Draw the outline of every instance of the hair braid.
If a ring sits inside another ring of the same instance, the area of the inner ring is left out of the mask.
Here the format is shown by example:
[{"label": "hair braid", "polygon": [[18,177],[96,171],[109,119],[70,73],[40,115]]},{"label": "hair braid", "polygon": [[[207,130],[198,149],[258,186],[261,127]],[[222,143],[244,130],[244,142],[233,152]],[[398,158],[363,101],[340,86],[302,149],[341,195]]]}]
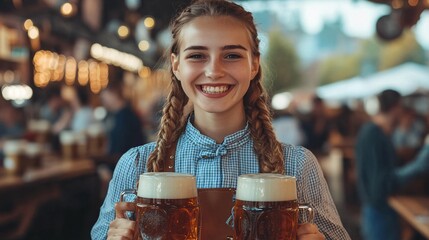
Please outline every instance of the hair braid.
[{"label": "hair braid", "polygon": [[247,93],[246,114],[250,128],[251,134],[254,141],[254,148],[259,160],[260,171],[266,173],[284,173],[284,159],[281,143],[277,141],[271,122],[272,118],[267,102],[268,98],[260,82],[253,80],[251,84],[255,86],[248,88],[254,90],[251,90]]},{"label": "hair braid", "polygon": [[173,148],[182,132],[185,125],[185,119],[187,119],[183,117],[184,108],[188,101],[188,98],[185,94],[181,89],[179,81],[172,74],[172,89],[163,108],[163,115],[161,119],[160,128],[158,134],[158,138],[155,149],[150,155],[147,162],[147,172],[158,172],[164,170],[164,159],[168,157],[168,154],[175,154],[169,151]]}]

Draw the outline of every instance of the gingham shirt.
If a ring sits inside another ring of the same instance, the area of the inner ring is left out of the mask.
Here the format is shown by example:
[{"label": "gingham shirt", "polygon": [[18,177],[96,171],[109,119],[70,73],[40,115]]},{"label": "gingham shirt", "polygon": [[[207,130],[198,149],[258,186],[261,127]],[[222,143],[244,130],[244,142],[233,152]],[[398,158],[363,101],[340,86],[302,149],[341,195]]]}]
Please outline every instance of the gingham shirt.
[{"label": "gingham shirt", "polygon": [[[175,159],[175,172],[189,173],[197,176],[197,188],[235,188],[238,176],[243,174],[260,172],[257,156],[253,149],[253,142],[248,127],[226,137],[222,143],[218,144],[212,139],[203,135],[188,121],[187,127],[178,142]],[[302,147],[283,144],[286,174],[297,177],[298,202],[310,204],[316,211],[314,222],[327,239],[346,240],[350,238],[343,226],[331,197],[325,180],[317,160],[311,152]],[[145,145],[131,149],[121,157],[117,165],[110,183],[106,197],[100,211],[100,215],[91,232],[92,240],[106,239],[109,224],[115,217],[114,204],[119,201],[120,192],[126,189],[135,188],[137,176],[146,171],[146,160],[155,147],[155,143],[150,143]]]}]

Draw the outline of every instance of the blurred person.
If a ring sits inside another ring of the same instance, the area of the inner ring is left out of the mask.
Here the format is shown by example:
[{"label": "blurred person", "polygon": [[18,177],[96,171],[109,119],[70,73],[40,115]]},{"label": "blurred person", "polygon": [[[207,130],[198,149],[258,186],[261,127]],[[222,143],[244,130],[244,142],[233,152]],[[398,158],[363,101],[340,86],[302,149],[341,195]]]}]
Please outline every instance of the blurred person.
[{"label": "blurred person", "polygon": [[89,93],[87,88],[79,86],[81,87],[76,87],[68,100],[70,105],[73,115],[71,119],[70,126],[70,130],[77,132],[82,132],[86,130],[94,121],[93,110],[89,104]]},{"label": "blurred person", "polygon": [[11,138],[16,138],[23,137],[26,129],[24,113],[22,109],[15,108],[11,103],[4,100],[0,99],[0,139]]},{"label": "blurred person", "polygon": [[25,119],[23,110],[14,107],[11,103],[0,98],[0,157],[0,166],[2,166],[3,152],[3,144],[5,140],[12,139],[16,139],[24,137],[26,129]]},{"label": "blurred person", "polygon": [[329,121],[325,113],[326,109],[324,101],[320,97],[316,96],[312,98],[312,109],[310,113],[306,116],[301,119],[301,126],[305,135],[305,141],[303,146],[307,148],[315,154],[316,156],[320,154],[322,155],[326,153],[326,145],[328,141],[331,128],[330,127]]},{"label": "blurred person", "polygon": [[[100,96],[102,104],[107,110],[109,113],[107,120],[107,136],[108,140],[107,153],[113,159],[115,164],[120,156],[133,147],[141,145],[147,142],[147,138],[144,132],[141,121],[138,116],[123,95],[123,85],[119,82],[111,82],[106,88],[102,90]],[[111,167],[113,171],[114,165]]]},{"label": "blurred person", "polygon": [[418,119],[417,114],[414,109],[408,107],[403,108],[403,113],[400,118],[398,126],[394,129],[393,136],[392,135],[394,146],[398,149],[407,148],[416,149],[420,147],[422,143],[424,137],[425,129],[424,123],[423,123]]},{"label": "blurred person", "polygon": [[61,131],[65,129],[69,126],[72,116],[72,112],[68,104],[65,100],[62,95],[62,86],[55,84],[50,84],[43,90],[42,94],[42,99],[43,103],[40,109],[39,114],[39,118],[46,120],[50,123],[51,127],[51,131],[54,135],[58,135]]},{"label": "blurred person", "polygon": [[379,107],[379,112],[373,116],[371,120],[363,125],[359,132],[355,149],[357,164],[358,192],[362,203],[362,217],[361,221],[363,238],[367,240],[377,240],[381,239],[394,240],[400,239],[400,228],[398,216],[393,209],[389,207],[387,200],[394,192],[411,180],[429,171],[429,137],[426,137],[426,142],[415,159],[408,164],[402,167],[397,167],[397,156],[391,139],[391,135],[398,123],[402,113],[401,96],[397,91],[391,90],[385,90],[378,95]]},{"label": "blurred person", "polygon": [[[168,53],[170,66],[171,88],[164,107],[157,141],[132,149],[123,155],[117,165],[106,196],[100,211],[100,215],[91,232],[92,239],[131,239],[136,229],[136,223],[125,218],[124,211],[135,210],[135,204],[117,201],[122,190],[135,187],[137,182],[136,176],[144,172],[172,171],[196,175],[197,187],[213,190],[221,188],[236,188],[238,175],[249,173],[277,173],[297,177],[298,201],[310,203],[316,211],[314,223],[299,224],[297,236],[298,240],[338,239],[345,240],[350,239],[342,224],[315,156],[305,148],[279,142],[276,138],[272,125],[267,93],[263,87],[258,35],[252,14],[239,5],[231,1],[209,0],[194,1],[194,2],[182,11],[172,23],[172,45]],[[186,107],[192,105],[188,112]]]}]

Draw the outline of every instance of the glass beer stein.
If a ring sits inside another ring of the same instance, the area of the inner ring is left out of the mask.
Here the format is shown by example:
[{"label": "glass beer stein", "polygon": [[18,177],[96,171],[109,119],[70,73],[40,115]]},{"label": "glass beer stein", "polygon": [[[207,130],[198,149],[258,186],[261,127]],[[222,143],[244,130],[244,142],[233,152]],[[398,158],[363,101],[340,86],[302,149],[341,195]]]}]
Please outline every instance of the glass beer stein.
[{"label": "glass beer stein", "polygon": [[[145,173],[140,175],[137,193],[135,219],[136,219],[138,236],[134,239],[150,239],[165,240],[169,239],[186,240],[197,240],[199,233],[198,229],[199,221],[199,208],[195,176],[185,174],[166,172],[159,172],[155,173]],[[135,194],[136,190],[126,190],[121,193],[121,201],[123,201],[125,196],[129,194]]]},{"label": "glass beer stein", "polygon": [[299,215],[300,211],[305,211],[307,214],[306,218],[310,223],[313,219],[313,211],[308,205],[300,205],[297,200],[296,185],[296,178],[279,174],[262,174],[248,174],[239,176],[237,184],[236,201],[233,209],[234,223],[234,239],[241,240],[265,240],[269,239],[284,240],[292,240],[296,239]]}]

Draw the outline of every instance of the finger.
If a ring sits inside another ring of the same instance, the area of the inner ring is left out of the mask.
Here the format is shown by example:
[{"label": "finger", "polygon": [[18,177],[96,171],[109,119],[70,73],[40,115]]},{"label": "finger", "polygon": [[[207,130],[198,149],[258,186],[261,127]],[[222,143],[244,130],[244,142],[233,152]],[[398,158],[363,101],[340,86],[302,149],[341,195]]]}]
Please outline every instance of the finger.
[{"label": "finger", "polygon": [[115,210],[116,218],[126,218],[125,216],[125,212],[128,211],[135,211],[135,203],[125,202],[119,202],[115,204]]},{"label": "finger", "polygon": [[303,224],[299,225],[297,233],[297,239],[300,240],[323,240],[326,238],[325,237],[319,230],[317,226],[317,225],[309,223],[305,224]]},{"label": "finger", "polygon": [[315,224],[307,223],[305,224],[300,224],[297,231],[297,236],[299,236],[309,234],[315,234],[319,233],[318,228]]},{"label": "finger", "polygon": [[123,237],[123,239],[128,239],[126,238],[132,239],[134,235],[135,229],[135,222],[133,221],[121,218],[118,218],[111,222],[109,227],[108,234],[109,237],[112,237],[112,239],[122,239],[119,237]]},{"label": "finger", "polygon": [[107,240],[132,240],[132,238],[130,238],[122,236],[109,236],[108,235]]}]

